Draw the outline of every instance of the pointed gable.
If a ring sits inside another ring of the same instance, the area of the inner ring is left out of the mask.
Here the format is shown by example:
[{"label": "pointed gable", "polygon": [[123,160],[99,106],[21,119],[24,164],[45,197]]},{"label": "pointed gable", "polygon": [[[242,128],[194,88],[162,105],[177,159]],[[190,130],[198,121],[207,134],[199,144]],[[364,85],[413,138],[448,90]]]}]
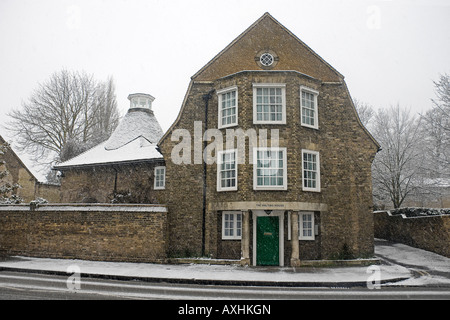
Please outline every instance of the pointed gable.
[{"label": "pointed gable", "polygon": [[[231,43],[191,78],[195,81],[211,81],[244,70],[294,70],[325,82],[340,82],[344,77],[297,37],[276,20],[268,13],[265,14]],[[259,57],[262,52],[273,52],[277,62],[273,64],[271,68],[262,68],[259,63]]]}]

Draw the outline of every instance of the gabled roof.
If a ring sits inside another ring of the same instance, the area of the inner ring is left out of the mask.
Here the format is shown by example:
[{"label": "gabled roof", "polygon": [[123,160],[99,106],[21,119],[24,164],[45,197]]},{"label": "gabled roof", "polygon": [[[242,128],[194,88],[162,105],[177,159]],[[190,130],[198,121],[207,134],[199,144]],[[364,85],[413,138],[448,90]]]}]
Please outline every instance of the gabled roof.
[{"label": "gabled roof", "polygon": [[158,143],[161,144],[170,133],[178,122],[182,114],[192,87],[195,82],[211,82],[229,75],[244,71],[260,71],[262,70],[254,60],[259,51],[269,50],[274,51],[279,57],[279,63],[271,70],[278,71],[295,71],[314,79],[325,82],[344,83],[344,76],[335,69],[290,31],[275,19],[271,14],[267,12],[242,33],[195,74],[191,78],[190,83],[177,118]]},{"label": "gabled roof", "polygon": [[150,144],[144,137],[138,137],[117,149],[111,150],[106,149],[107,142],[104,142],[73,158],[54,167],[56,170],[63,170],[87,167],[93,167],[98,166],[128,164],[142,162],[151,162],[159,160],[163,160],[163,157],[155,144]]},{"label": "gabled roof", "polygon": [[61,170],[65,170],[73,168],[100,166],[116,164],[124,164],[140,162],[151,162],[157,160],[163,160],[163,157],[158,150],[157,143],[164,133],[152,111],[142,108],[130,108],[116,129],[108,140],[96,146],[77,156],[54,167],[54,169]]},{"label": "gabled roof", "polygon": [[195,81],[211,81],[244,70],[262,70],[255,62],[255,57],[257,53],[263,50],[269,50],[273,51],[279,55],[279,62],[272,70],[294,70],[325,82],[338,82],[345,78],[335,69],[290,31],[268,13],[265,14],[241,34],[202,68],[191,79]]},{"label": "gabled roof", "polygon": [[[20,166],[24,168],[35,181],[39,181],[23,162],[20,157],[16,154],[12,148],[10,147],[8,151],[8,153],[14,157],[20,165]],[[0,145],[8,142],[0,135]]]}]

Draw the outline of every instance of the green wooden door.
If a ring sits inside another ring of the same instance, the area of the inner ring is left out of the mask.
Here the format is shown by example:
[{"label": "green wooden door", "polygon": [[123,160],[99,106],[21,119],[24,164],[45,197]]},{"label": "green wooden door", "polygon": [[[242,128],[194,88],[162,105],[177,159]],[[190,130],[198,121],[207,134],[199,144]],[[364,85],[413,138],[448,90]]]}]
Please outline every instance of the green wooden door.
[{"label": "green wooden door", "polygon": [[274,217],[268,216],[258,216],[257,219],[257,259],[257,265],[279,265],[279,217],[275,216]]}]

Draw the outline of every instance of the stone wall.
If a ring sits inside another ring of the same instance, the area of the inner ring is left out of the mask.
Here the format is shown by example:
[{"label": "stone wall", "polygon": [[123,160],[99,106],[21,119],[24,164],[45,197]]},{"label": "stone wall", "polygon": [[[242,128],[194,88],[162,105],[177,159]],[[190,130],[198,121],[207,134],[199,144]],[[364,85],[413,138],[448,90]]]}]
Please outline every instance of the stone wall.
[{"label": "stone wall", "polygon": [[48,203],[60,203],[61,201],[61,192],[60,185],[52,184],[38,182],[37,181],[35,189],[36,187],[35,197],[38,198],[42,198],[48,201]]},{"label": "stone wall", "polygon": [[167,242],[167,207],[157,205],[103,205],[99,204],[85,205],[69,204],[59,205],[48,204],[40,206],[33,210],[27,205],[0,205],[0,255],[16,255],[55,258],[62,258],[111,261],[164,262],[166,258]]},{"label": "stone wall", "polygon": [[163,161],[158,162],[115,165],[99,167],[73,169],[64,171],[61,181],[61,203],[110,203],[114,198],[115,194],[120,194],[124,203],[145,203],[150,204],[161,203],[158,199],[159,190],[154,190],[154,167],[164,165]]},{"label": "stone wall", "polygon": [[374,213],[374,237],[402,243],[415,247],[434,252],[450,258],[450,215],[441,215],[417,217],[407,217],[402,214],[393,215],[388,211],[378,211]]},{"label": "stone wall", "polygon": [[[178,151],[173,154],[175,146],[182,142],[182,138],[178,139],[170,134],[160,146],[161,151],[164,156],[166,167],[166,188],[163,193],[164,202],[168,207],[170,212],[174,213],[169,216],[169,237],[170,241],[169,256],[175,257],[200,256],[202,248],[203,174],[203,163],[201,158],[199,164],[194,158],[194,148],[187,154],[181,153],[182,156],[187,156],[190,160],[179,164],[172,160],[172,156],[179,156]],[[171,130],[181,129],[186,130],[192,135],[192,140],[194,140],[194,121],[204,121],[204,109],[205,103],[202,98],[203,95],[208,93],[212,88],[210,84],[198,84],[200,85],[190,86],[187,93],[184,105],[180,113],[182,120],[174,125]],[[211,104],[211,109],[217,107]],[[200,142],[200,150],[202,149],[201,140]],[[194,147],[193,141],[189,141]]]}]

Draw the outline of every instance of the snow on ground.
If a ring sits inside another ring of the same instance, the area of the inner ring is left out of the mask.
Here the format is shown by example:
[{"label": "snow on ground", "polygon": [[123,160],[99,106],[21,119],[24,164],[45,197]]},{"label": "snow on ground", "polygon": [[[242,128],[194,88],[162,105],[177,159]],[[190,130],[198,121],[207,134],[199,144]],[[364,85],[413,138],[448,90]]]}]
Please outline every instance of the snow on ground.
[{"label": "snow on ground", "polygon": [[168,279],[172,280],[183,279],[211,280],[228,281],[226,280],[261,282],[294,282],[306,284],[321,283],[345,283],[370,281],[375,275],[373,270],[377,271],[378,280],[387,285],[415,286],[428,285],[450,286],[450,259],[431,252],[410,247],[405,245],[376,239],[375,244],[375,254],[383,259],[385,263],[376,266],[330,267],[302,267],[298,268],[288,267],[245,267],[237,265],[179,264],[162,264],[140,263],[111,262],[44,258],[16,257],[8,258],[0,262],[0,268],[11,268],[62,272],[70,274],[69,267],[76,266],[82,274],[91,274],[145,278]]},{"label": "snow on ground", "polygon": [[398,285],[414,286],[415,285],[450,285],[450,258],[445,257],[438,254],[399,243],[392,243],[384,240],[376,239],[375,252],[376,255],[386,259],[392,263],[396,264],[400,264],[407,267],[415,272],[415,276],[407,280],[395,283]]},{"label": "snow on ground", "polygon": [[446,272],[450,273],[450,259],[432,252],[412,247],[399,243],[389,243],[386,241],[379,241],[375,247],[375,254],[380,256],[387,257],[395,262],[404,264],[410,266],[414,266],[418,268],[422,268],[425,267],[431,271]]},{"label": "snow on ground", "polygon": [[[0,262],[0,267],[65,272],[72,266],[77,266],[81,273],[149,278],[201,280],[268,282],[291,282],[302,283],[327,282],[331,283],[350,282],[366,282],[373,273],[366,267],[303,268],[281,267],[245,267],[237,265],[173,264],[126,263],[60,259],[35,258],[23,257],[15,257],[9,260]],[[391,279],[408,278],[412,275],[406,268],[395,265],[382,265],[377,267],[380,276],[379,280],[383,282]]]}]

